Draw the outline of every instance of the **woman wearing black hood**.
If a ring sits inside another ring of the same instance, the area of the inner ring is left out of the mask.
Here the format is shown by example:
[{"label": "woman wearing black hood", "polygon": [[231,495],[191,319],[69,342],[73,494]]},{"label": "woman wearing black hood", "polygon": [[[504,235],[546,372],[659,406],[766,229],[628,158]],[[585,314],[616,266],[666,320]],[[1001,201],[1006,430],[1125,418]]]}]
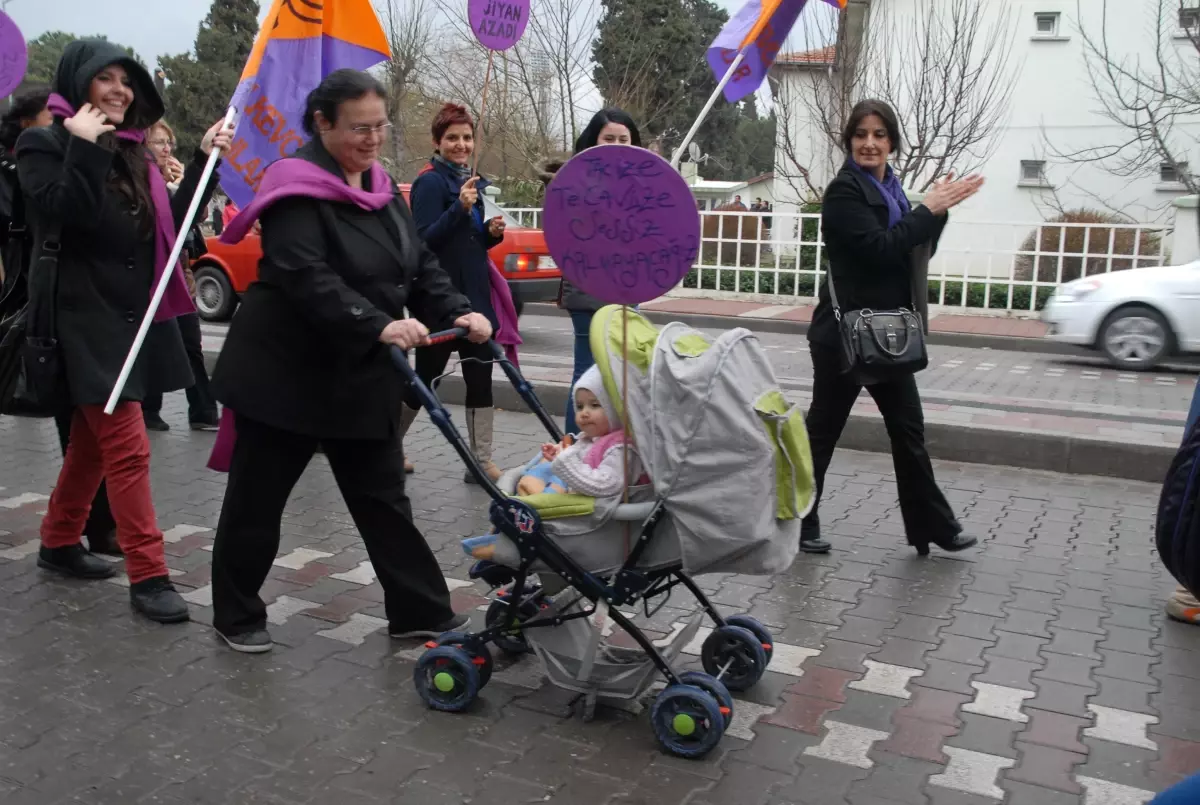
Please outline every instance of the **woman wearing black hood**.
[{"label": "woman wearing black hood", "polygon": [[[163,104],[147,71],[120,48],[105,41],[82,40],[69,43],[59,63],[49,104],[54,123],[22,133],[16,148],[19,180],[34,241],[30,282],[31,312],[52,314],[68,399],[75,409],[66,457],[42,524],[38,566],[75,577],[93,579],[113,576],[113,568],[81,547],[81,537],[93,497],[104,478],[129,579],[133,608],[159,622],[187,621],[188,607],[170,583],[151,497],[148,441],[139,404],[146,393],[179,390],[193,382],[178,327],[171,317],[192,308],[179,266],[165,267],[166,257],[202,173],[205,154],[195,154],[173,203],[144,143],[144,130],[162,116]],[[154,284],[163,269],[173,273],[157,322],[152,326],[113,415],[102,411],[147,309]],[[209,154],[215,145],[227,149],[231,138],[216,125],[205,135],[201,150]],[[57,251],[57,272],[38,275],[41,254]]]}]

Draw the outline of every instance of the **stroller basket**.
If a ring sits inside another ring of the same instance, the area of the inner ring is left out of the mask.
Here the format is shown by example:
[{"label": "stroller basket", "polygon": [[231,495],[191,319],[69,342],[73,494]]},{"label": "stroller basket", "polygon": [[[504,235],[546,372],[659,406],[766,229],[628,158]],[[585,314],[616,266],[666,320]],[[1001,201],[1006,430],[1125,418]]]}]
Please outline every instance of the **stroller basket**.
[{"label": "stroller basket", "polygon": [[[670,532],[668,516],[661,498],[618,505],[611,519],[629,529],[628,551],[622,549],[615,565],[605,560],[603,568],[580,563],[544,526],[537,510],[490,479],[451,420],[450,413],[412,368],[404,351],[392,347],[392,358],[442,433],[491,500],[489,518],[498,531],[515,545],[520,558],[513,568],[484,562],[472,569],[472,577],[485,579],[496,591],[482,630],[469,633],[448,633],[429,643],[414,668],[414,682],[423,700],[433,709],[454,712],[468,709],[491,678],[494,660],[489,643],[511,656],[534,652],[553,685],[585,695],[586,716],[598,699],[635,700],[644,695],[660,674],[667,683],[651,706],[651,725],[660,744],[672,755],[700,758],[716,746],[732,718],[734,703],[729,690],[745,690],[760,680],[770,660],[773,639],[763,625],[744,615],[723,618],[677,560],[651,561],[664,555],[650,548]],[[701,605],[695,616],[658,643],[632,620],[627,611],[641,605],[648,617],[655,609],[651,602],[663,599],[677,586],[685,587]],[[561,430],[538,399],[532,387],[494,342],[490,350],[511,383],[554,441],[562,440]],[[677,672],[672,666],[707,617],[715,626],[703,643],[700,658],[704,671]],[[458,329],[431,335],[430,344],[466,337],[466,330]],[[622,629],[634,645],[616,645],[606,637]]]}]

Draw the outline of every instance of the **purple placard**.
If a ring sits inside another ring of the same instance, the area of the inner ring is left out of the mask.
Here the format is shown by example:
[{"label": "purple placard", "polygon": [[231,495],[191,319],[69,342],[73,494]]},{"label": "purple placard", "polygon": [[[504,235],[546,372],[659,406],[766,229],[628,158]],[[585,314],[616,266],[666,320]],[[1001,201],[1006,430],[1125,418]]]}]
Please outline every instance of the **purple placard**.
[{"label": "purple placard", "polygon": [[528,20],[530,8],[530,0],[469,0],[468,7],[469,22],[478,41],[487,48],[497,51],[507,50],[516,44],[524,33]]},{"label": "purple placard", "polygon": [[695,200],[684,178],[657,154],[634,146],[608,145],[589,149],[571,159],[559,170],[547,190],[544,211],[544,228],[547,247],[568,281],[587,293],[609,303],[633,305],[656,299],[677,285],[697,259],[700,240],[700,219]]},{"label": "purple placard", "polygon": [[25,39],[15,22],[4,12],[0,11],[0,97],[8,97],[21,83],[27,70],[27,51]]}]

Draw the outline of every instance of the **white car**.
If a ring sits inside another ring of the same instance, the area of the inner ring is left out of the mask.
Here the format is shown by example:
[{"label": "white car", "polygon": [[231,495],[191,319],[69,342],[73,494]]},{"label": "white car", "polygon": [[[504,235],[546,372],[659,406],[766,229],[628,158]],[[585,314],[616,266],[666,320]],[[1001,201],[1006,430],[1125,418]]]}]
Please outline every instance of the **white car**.
[{"label": "white car", "polygon": [[1048,339],[1078,345],[1102,351],[1114,366],[1131,370],[1148,370],[1174,355],[1200,353],[1200,261],[1180,266],[1167,266],[1128,270],[1090,276],[1062,285],[1049,299],[1042,313],[1042,320],[1049,326]]}]

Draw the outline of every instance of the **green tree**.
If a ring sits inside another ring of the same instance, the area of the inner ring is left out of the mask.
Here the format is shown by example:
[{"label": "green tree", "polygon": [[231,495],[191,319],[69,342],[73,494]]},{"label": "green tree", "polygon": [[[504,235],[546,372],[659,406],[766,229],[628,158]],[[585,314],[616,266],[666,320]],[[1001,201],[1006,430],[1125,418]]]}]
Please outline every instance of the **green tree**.
[{"label": "green tree", "polygon": [[199,26],[193,53],[159,57],[159,64],[167,82],[165,93],[167,116],[176,133],[179,151],[186,156],[197,146],[206,130],[225,114],[258,32],[258,3],[253,0],[213,0],[209,13]]},{"label": "green tree", "polygon": [[[96,34],[88,36],[82,36],[62,31],[49,31],[27,42],[28,56],[28,64],[25,80],[32,83],[49,84],[53,81],[57,65],[66,46],[71,42],[82,38],[108,40],[105,36]],[[140,60],[132,48],[121,46],[135,59]]]},{"label": "green tree", "polygon": [[[709,0],[601,0],[603,14],[593,48],[594,67],[593,78],[607,104],[626,109],[643,129],[643,140],[657,140],[661,154],[670,156],[717,85],[704,57],[707,49],[729,17],[727,13]],[[738,128],[742,113],[740,106],[718,101],[695,139],[712,158],[703,172],[707,178],[731,177],[739,158]]]}]

